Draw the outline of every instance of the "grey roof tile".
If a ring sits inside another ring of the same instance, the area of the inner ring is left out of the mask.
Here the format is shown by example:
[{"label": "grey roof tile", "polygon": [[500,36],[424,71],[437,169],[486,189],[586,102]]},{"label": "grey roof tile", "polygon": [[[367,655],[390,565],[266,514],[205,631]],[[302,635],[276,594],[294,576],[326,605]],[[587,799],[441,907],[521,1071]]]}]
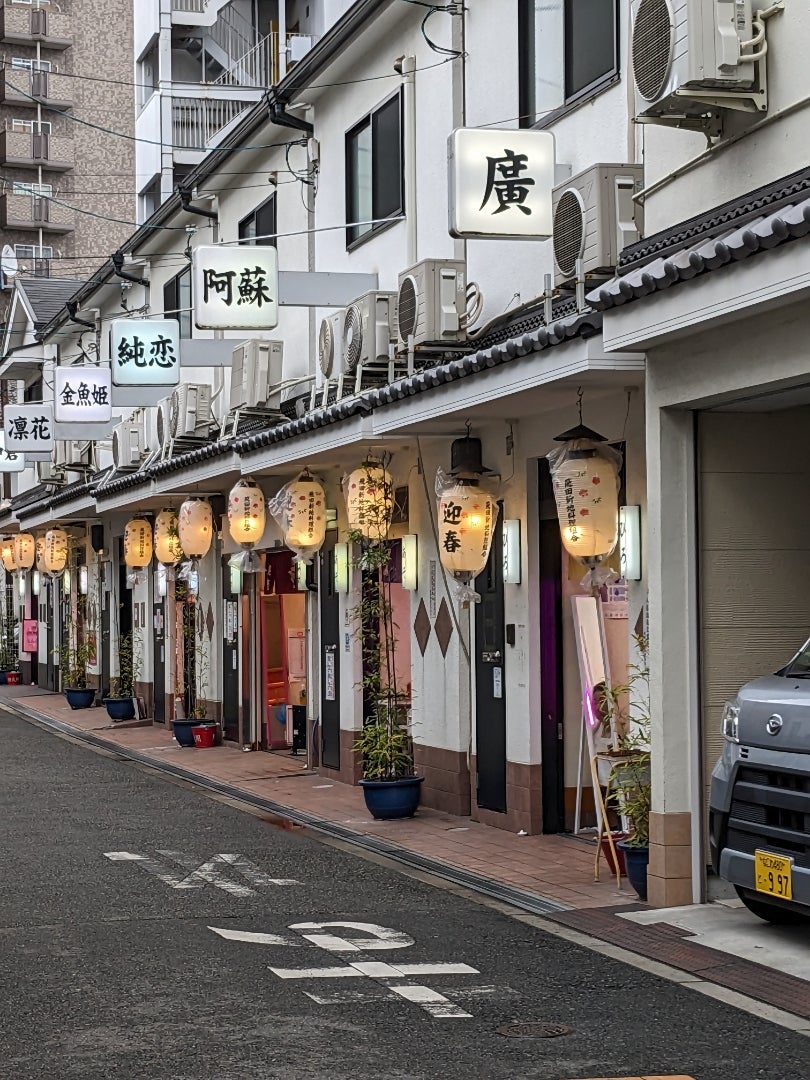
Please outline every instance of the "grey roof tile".
[{"label": "grey roof tile", "polygon": [[17,287],[24,295],[34,315],[35,327],[38,328],[47,324],[64,308],[66,303],[81,287],[84,282],[73,279],[67,279],[27,276],[16,280]]}]

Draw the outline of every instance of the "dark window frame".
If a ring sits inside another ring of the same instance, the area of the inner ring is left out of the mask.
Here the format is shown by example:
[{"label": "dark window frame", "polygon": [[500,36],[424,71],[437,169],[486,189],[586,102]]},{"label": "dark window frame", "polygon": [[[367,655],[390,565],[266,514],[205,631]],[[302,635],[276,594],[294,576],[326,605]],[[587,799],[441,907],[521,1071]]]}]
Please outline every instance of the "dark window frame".
[{"label": "dark window frame", "polygon": [[[277,230],[278,226],[276,193],[275,191],[249,214],[242,218],[238,223],[238,235],[239,239],[246,242],[251,246],[277,246]],[[268,207],[272,207],[272,229],[266,234],[264,228],[260,230],[258,226],[259,215],[267,212]],[[246,229],[252,222],[254,231],[252,236],[247,233]],[[256,237],[264,234],[267,238],[257,240]]]},{"label": "dark window frame", "polygon": [[[405,193],[404,100],[402,92],[398,89],[383,100],[346,131],[344,140],[345,154],[345,178],[346,250],[351,251],[403,219],[405,212]],[[353,211],[352,202],[354,173],[351,154],[352,141],[359,133],[370,127],[372,132],[371,161],[372,209],[371,214],[372,219],[382,215],[377,213],[374,204],[374,170],[375,164],[373,134],[374,117],[388,107],[394,99],[398,101],[399,149],[399,206],[389,214],[386,219],[359,232],[357,225],[352,222]]]},{"label": "dark window frame", "polygon": [[[192,311],[193,301],[191,267],[187,266],[163,285],[163,313],[165,318],[177,318],[179,325],[179,335],[181,339],[187,340],[193,338]],[[181,285],[185,283],[181,279],[187,279],[189,303],[185,305],[181,300],[180,293]],[[188,310],[179,310],[187,306]]]},{"label": "dark window frame", "polygon": [[532,113],[531,104],[530,83],[534,76],[534,68],[529,66],[530,54],[534,44],[532,12],[530,8],[530,0],[520,0],[518,12],[519,70],[519,98],[520,126],[541,129],[547,127],[620,81],[622,56],[620,29],[620,13],[619,0],[612,0],[614,10],[613,63],[611,68],[589,84],[570,94],[566,93],[572,47],[568,39],[571,0],[564,0],[563,19],[563,40],[561,44],[564,53],[563,68],[563,100],[560,106],[539,116]]}]

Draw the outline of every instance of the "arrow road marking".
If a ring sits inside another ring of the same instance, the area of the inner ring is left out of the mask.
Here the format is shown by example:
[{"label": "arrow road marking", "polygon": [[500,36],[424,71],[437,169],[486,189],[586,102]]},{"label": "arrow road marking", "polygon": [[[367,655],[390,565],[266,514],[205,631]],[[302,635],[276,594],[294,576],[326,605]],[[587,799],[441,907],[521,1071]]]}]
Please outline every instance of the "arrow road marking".
[{"label": "arrow road marking", "polygon": [[183,882],[193,882],[197,881],[213,885],[233,895],[244,897],[256,895],[255,891],[247,886],[231,881],[221,876],[221,872],[217,867],[216,857],[200,865],[197,864],[195,859],[189,857],[180,852],[159,849],[157,853],[192,871]]},{"label": "arrow road marking", "polygon": [[169,886],[176,889],[203,888],[203,881],[192,882],[178,875],[172,873],[161,863],[143,855],[122,851],[124,852],[112,852],[104,853],[106,858],[114,862],[136,862],[145,871],[155,876]]},{"label": "arrow road marking", "polygon": [[208,929],[227,940],[261,944],[291,946],[301,947],[302,942],[280,935],[233,930],[208,926]]},{"label": "arrow road marking", "polygon": [[158,854],[192,872],[184,876],[173,871],[163,863],[146,855],[124,851],[103,853],[112,862],[133,862],[174,889],[191,889],[202,888],[207,884],[223,890],[234,896],[247,897],[257,895],[254,889],[229,879],[222,874],[225,869],[234,871],[255,886],[285,886],[302,884],[294,879],[274,878],[264,872],[240,854],[217,853],[201,865],[196,859],[181,852],[159,849]]}]

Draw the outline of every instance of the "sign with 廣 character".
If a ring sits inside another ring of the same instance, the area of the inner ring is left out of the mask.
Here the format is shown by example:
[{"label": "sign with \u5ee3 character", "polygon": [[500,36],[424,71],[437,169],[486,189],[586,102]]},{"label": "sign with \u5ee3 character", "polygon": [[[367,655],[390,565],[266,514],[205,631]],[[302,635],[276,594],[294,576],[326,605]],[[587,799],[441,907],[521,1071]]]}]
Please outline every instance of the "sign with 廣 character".
[{"label": "sign with \u5ee3 character", "polygon": [[7,404],[3,410],[3,425],[5,442],[9,452],[17,454],[49,452],[54,448],[54,434],[53,409],[51,405],[38,402],[22,404]]},{"label": "sign with \u5ee3 character", "polygon": [[192,255],[194,323],[200,329],[264,330],[276,327],[278,320],[278,257],[275,247],[246,247],[221,245],[196,247]]},{"label": "sign with \u5ee3 character", "polygon": [[102,424],[111,422],[112,413],[111,392],[111,373],[108,367],[66,366],[57,366],[54,370],[54,419],[59,424],[66,423],[70,424],[79,423]]},{"label": "sign with \u5ee3 character", "polygon": [[115,319],[111,325],[110,354],[113,386],[176,386],[179,382],[180,356],[179,322],[175,319]]},{"label": "sign with \u5ee3 character", "polygon": [[552,236],[552,190],[555,185],[555,151],[553,134],[547,131],[459,128],[450,135],[448,143],[448,175],[449,181],[450,235],[460,238],[543,239]]}]

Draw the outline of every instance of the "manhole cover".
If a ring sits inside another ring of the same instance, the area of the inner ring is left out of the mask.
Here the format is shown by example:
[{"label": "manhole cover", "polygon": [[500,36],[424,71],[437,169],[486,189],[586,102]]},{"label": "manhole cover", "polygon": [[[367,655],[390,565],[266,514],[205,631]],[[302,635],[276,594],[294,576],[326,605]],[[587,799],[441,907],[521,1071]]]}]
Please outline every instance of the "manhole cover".
[{"label": "manhole cover", "polygon": [[572,1029],[560,1023],[546,1022],[531,1022],[519,1024],[503,1025],[497,1029],[497,1033],[505,1036],[519,1038],[552,1038],[572,1034]]}]

